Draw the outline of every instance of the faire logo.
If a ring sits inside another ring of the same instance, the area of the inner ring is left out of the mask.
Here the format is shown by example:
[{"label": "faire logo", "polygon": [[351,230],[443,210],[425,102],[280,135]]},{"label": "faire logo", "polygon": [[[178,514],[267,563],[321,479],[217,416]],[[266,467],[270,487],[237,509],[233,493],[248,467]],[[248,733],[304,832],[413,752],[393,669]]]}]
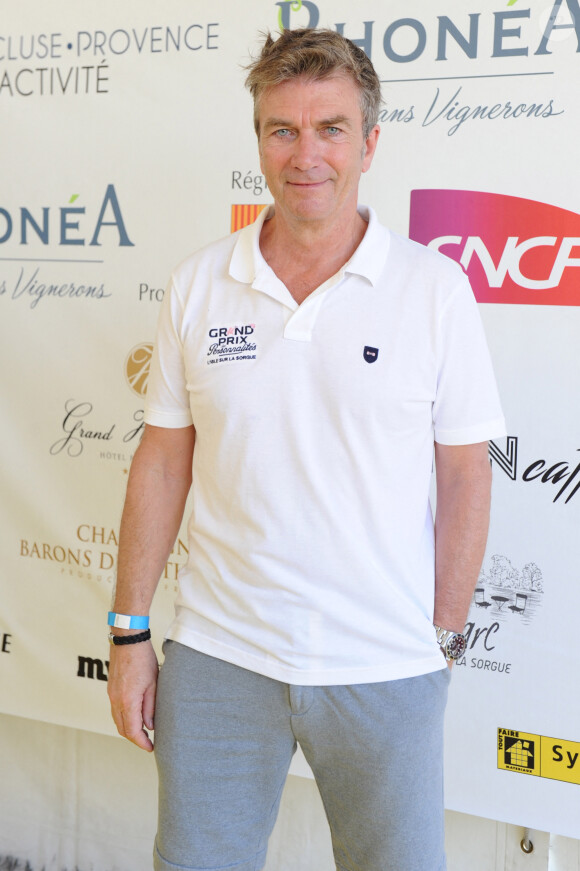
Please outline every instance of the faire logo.
[{"label": "faire logo", "polygon": [[127,381],[131,389],[137,396],[142,397],[146,394],[150,369],[150,364],[154,346],[150,343],[143,343],[134,347],[129,354],[125,362],[125,373]]},{"label": "faire logo", "polygon": [[580,765],[577,764],[580,757],[580,742],[523,732],[499,727],[497,737],[497,768],[501,769],[580,785]]},{"label": "faire logo", "polygon": [[580,306],[580,215],[558,207],[527,199],[500,194],[474,191],[433,189],[411,191],[410,238],[444,254],[460,263],[467,274],[478,303]]}]

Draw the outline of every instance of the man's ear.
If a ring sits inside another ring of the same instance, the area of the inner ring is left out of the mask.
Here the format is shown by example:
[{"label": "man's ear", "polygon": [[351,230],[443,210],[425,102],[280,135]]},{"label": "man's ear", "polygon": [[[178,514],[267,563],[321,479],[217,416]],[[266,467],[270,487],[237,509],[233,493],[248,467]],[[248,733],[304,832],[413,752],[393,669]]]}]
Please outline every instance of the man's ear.
[{"label": "man's ear", "polygon": [[380,125],[375,125],[370,132],[369,135],[365,141],[363,149],[363,153],[362,172],[366,172],[370,168],[377,146],[380,133]]}]

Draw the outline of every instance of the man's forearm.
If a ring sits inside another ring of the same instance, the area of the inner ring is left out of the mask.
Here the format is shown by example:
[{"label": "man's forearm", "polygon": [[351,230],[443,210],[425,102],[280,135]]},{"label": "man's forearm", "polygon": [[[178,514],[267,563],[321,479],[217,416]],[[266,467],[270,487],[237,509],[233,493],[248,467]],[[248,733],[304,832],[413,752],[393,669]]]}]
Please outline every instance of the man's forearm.
[{"label": "man's forearm", "polygon": [[[159,580],[178,531],[191,481],[191,467],[194,439],[193,427],[174,430],[146,427],[145,433],[133,460],[121,526],[116,591],[112,608],[118,613],[133,615],[147,615]],[[153,729],[157,678],[157,660],[151,642],[112,645],[110,656],[108,690],[113,718],[120,734],[145,750],[151,751],[154,747],[147,731]],[[134,634],[136,630],[114,629],[114,634]]]},{"label": "man's forearm", "polygon": [[[189,435],[182,431],[160,431],[148,428],[134,458],[130,473],[120,532],[116,590],[112,608],[119,613],[134,614],[147,614],[158,582],[178,533],[191,481],[191,458],[193,447],[193,431]],[[172,451],[167,449],[167,441],[175,443]]]},{"label": "man's forearm", "polygon": [[437,501],[435,528],[435,590],[434,623],[446,629],[462,632],[464,627],[485,551],[489,522],[491,471],[487,453],[487,442],[475,445],[457,446],[436,445]]}]

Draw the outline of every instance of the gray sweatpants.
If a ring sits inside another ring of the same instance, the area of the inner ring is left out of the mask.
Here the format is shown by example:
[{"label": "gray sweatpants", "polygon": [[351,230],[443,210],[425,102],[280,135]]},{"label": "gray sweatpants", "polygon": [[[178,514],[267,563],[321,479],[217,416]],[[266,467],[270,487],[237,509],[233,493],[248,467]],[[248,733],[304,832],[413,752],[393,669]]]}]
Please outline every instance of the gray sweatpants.
[{"label": "gray sweatpants", "polygon": [[165,661],[160,672],[155,721],[155,752],[159,775],[159,824],[154,854],[154,871],[182,868],[192,871],[258,871],[264,866],[268,839],[274,825],[288,768],[298,741],[315,776],[329,822],[336,864],[338,871],[445,871],[444,839],[442,731],[449,676],[448,668],[426,675],[381,683],[315,687],[288,685],[203,654],[175,642],[165,642]]}]

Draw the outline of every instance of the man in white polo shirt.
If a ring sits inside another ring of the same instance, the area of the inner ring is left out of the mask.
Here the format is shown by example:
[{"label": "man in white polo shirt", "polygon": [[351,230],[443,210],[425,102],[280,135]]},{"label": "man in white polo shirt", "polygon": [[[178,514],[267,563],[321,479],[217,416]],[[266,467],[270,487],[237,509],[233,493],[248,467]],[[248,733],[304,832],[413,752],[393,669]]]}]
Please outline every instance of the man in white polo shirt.
[{"label": "man in white polo shirt", "polygon": [[[465,646],[461,635],[486,543],[490,486],[487,440],[505,433],[503,420],[476,304],[462,270],[452,261],[387,231],[370,209],[358,205],[359,176],[370,168],[379,135],[380,83],[364,52],[333,31],[304,30],[266,38],[260,57],[248,68],[261,165],[275,202],[253,225],[196,253],[175,270],[163,305],[147,396],[145,435],[133,461],[122,522],[109,679],[112,710],[119,732],[147,751],[153,747],[147,731],[154,727],[160,786],[159,823],[154,858],[156,871],[176,868],[254,871],[261,869],[291,756],[300,743],[316,777],[331,829],[336,866],[341,871],[444,871],[442,783],[442,731],[449,667]],[[180,573],[175,619],[167,631],[160,677],[147,626],[148,609],[177,532],[192,484],[188,563]],[[434,453],[438,507],[434,527],[428,499]]]}]

